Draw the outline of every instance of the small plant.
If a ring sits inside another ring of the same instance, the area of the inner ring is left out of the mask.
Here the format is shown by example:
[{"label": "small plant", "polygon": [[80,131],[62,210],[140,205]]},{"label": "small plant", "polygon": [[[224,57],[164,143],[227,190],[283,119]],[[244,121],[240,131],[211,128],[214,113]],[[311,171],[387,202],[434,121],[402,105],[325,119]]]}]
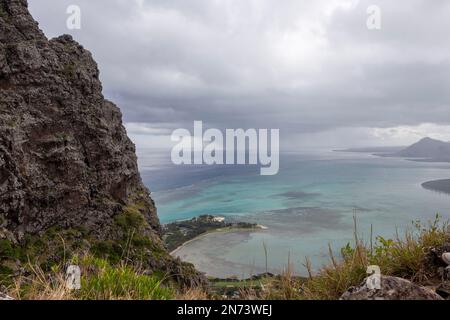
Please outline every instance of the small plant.
[{"label": "small plant", "polygon": [[264,240],[263,245],[265,260],[265,272],[268,273],[268,249],[267,244]]},{"label": "small plant", "polygon": [[76,74],[77,70],[75,65],[73,64],[66,64],[63,69],[62,71],[65,77],[69,79],[72,79],[76,77]]},{"label": "small plant", "polygon": [[56,139],[62,142],[67,142],[69,139],[69,135],[67,133],[61,132],[62,133],[58,133],[55,135]]},{"label": "small plant", "polygon": [[0,18],[6,19],[8,18],[8,14],[7,13],[3,7],[4,6],[0,5]]},{"label": "small plant", "polygon": [[137,204],[132,206],[127,206],[123,208],[123,212],[115,217],[115,221],[117,225],[126,231],[139,230],[146,222],[144,217],[139,210],[140,207]]}]

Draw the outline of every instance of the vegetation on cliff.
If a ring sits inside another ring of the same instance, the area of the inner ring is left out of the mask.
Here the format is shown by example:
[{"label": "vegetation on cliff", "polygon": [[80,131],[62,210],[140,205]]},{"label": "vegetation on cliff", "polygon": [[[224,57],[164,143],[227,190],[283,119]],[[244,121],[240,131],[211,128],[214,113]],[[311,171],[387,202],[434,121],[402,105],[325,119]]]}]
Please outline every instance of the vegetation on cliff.
[{"label": "vegetation on cliff", "polygon": [[373,242],[363,243],[355,232],[355,242],[344,247],[339,254],[329,252],[330,264],[314,272],[307,259],[305,263],[310,273],[308,277],[299,277],[295,275],[292,265],[288,262],[284,271],[279,275],[265,274],[241,281],[230,279],[211,279],[208,288],[198,287],[182,290],[166,281],[167,275],[162,273],[148,273],[136,266],[132,266],[124,262],[112,266],[107,260],[94,257],[88,254],[82,257],[73,257],[70,262],[79,264],[82,268],[82,291],[70,291],[65,286],[64,264],[52,266],[49,271],[45,272],[37,266],[29,265],[30,273],[13,279],[7,291],[12,297],[26,299],[231,299],[235,298],[265,300],[269,299],[308,300],[338,300],[349,288],[360,285],[367,276],[367,266],[378,265],[384,276],[400,277],[420,286],[425,286],[440,294],[444,298],[450,298],[450,278],[440,257],[443,252],[450,250],[450,229],[448,223],[437,220],[424,226],[417,222],[404,235],[389,239],[378,237]]}]

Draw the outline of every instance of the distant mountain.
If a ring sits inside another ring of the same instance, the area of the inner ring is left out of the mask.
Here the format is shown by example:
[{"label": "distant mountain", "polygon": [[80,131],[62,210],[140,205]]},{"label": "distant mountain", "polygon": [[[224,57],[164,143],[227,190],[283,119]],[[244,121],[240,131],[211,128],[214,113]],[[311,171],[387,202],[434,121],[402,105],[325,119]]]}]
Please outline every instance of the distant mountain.
[{"label": "distant mountain", "polygon": [[450,143],[437,140],[429,138],[424,138],[418,142],[398,152],[392,154],[392,156],[404,157],[411,158],[420,158],[432,160],[441,160],[450,161]]},{"label": "distant mountain", "polygon": [[334,151],[339,152],[371,153],[378,156],[385,157],[397,157],[408,158],[413,161],[430,162],[450,162],[450,142],[445,142],[427,137],[408,147],[378,147],[358,148],[354,148]]}]

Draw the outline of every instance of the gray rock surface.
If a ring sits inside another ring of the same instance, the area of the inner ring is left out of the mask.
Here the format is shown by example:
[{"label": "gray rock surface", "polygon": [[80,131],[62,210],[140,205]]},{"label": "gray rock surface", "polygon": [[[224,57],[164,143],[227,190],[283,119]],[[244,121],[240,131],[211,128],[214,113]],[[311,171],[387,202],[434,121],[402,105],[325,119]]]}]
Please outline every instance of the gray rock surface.
[{"label": "gray rock surface", "polygon": [[438,294],[445,299],[450,299],[450,281],[446,282],[444,282],[439,285],[436,289],[436,293]]},{"label": "gray rock surface", "polygon": [[450,279],[448,278],[450,269],[447,269],[447,265],[442,258],[445,252],[450,252],[450,243],[444,243],[443,245],[429,248],[424,260],[424,264],[426,272],[426,276],[429,278]]},{"label": "gray rock surface", "polygon": [[[152,242],[152,249],[158,252],[153,260],[144,262],[149,267],[166,269],[173,274],[182,274],[183,264],[166,256],[160,237],[160,226],[155,206],[141,180],[138,170],[134,146],[127,136],[122,123],[122,116],[118,107],[104,98],[97,65],[90,53],[68,35],[48,40],[29,13],[26,0],[0,0],[0,238],[20,245],[28,235],[41,235],[51,228],[69,229],[82,227],[92,239],[114,241],[117,236],[115,218],[127,208],[142,215],[145,221],[138,231]],[[191,277],[197,281],[196,274],[191,270]]]},{"label": "gray rock surface", "polygon": [[108,222],[125,204],[138,199],[145,202],[145,214],[154,232],[159,232],[159,224],[154,206],[141,182],[137,166],[134,146],[128,138],[122,125],[120,110],[110,102],[104,99],[97,66],[90,53],[68,36],[64,36],[48,41],[28,13],[25,0],[1,0],[0,5],[3,15],[0,27],[0,211],[7,222],[2,224],[19,240],[25,233],[38,233],[56,224],[66,227],[84,224],[103,238],[107,233]]},{"label": "gray rock surface", "polygon": [[1,293],[0,294],[0,301],[7,301],[14,300],[13,298],[5,294]]},{"label": "gray rock surface", "polygon": [[407,280],[397,277],[381,276],[381,289],[377,290],[372,290],[367,287],[366,280],[359,286],[351,288],[341,296],[341,300],[442,300],[444,299],[431,289],[419,286]]}]

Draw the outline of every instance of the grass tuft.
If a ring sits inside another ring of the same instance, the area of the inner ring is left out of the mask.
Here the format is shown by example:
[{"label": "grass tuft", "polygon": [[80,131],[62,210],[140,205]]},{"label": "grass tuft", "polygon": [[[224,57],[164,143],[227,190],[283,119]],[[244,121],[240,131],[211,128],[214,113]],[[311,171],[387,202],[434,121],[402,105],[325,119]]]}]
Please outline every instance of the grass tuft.
[{"label": "grass tuft", "polygon": [[113,266],[106,260],[92,257],[88,255],[79,260],[75,258],[73,262],[78,264],[82,271],[81,286],[81,290],[69,290],[66,286],[66,280],[63,266],[54,266],[51,272],[45,272],[38,266],[28,266],[32,272],[31,276],[24,277],[19,277],[9,291],[9,294],[16,299],[25,300],[166,300],[175,298],[175,289],[163,284],[164,278],[156,275],[148,275],[141,271],[133,267],[123,264],[117,266]]},{"label": "grass tuft", "polygon": [[427,258],[431,248],[438,247],[450,243],[450,230],[448,222],[441,223],[439,215],[435,220],[424,226],[419,222],[414,222],[412,227],[401,237],[397,235],[394,239],[377,238],[374,245],[371,239],[369,245],[364,244],[357,236],[357,230],[355,222],[355,245],[347,244],[341,251],[341,256],[338,260],[330,248],[330,264],[322,268],[315,274],[308,259],[305,264],[309,274],[307,279],[293,278],[292,271],[285,272],[279,280],[274,280],[271,289],[267,290],[264,298],[279,299],[324,300],[335,300],[340,298],[342,294],[352,286],[358,285],[368,276],[366,272],[368,266],[375,265],[380,267],[383,275],[401,277],[422,285],[426,285],[442,281],[436,278],[436,271],[427,264]]}]

